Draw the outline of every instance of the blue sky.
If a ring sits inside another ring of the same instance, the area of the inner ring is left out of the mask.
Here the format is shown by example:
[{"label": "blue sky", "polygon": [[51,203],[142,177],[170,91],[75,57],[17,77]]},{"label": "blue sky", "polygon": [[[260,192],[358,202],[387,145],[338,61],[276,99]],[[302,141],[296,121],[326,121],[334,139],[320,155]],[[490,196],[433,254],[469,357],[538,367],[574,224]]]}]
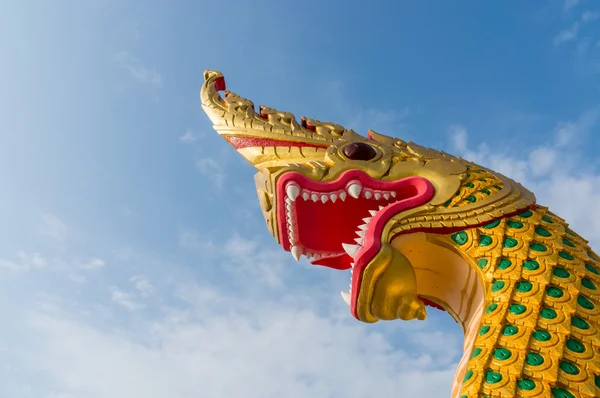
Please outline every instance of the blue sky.
[{"label": "blue sky", "polygon": [[600,147],[600,7],[590,0],[528,2],[306,1],[299,3],[277,1],[147,2],[100,0],[64,1],[26,6],[24,2],[5,5],[0,26],[0,113],[0,222],[0,314],[5,321],[0,331],[0,396],[13,398],[180,397],[363,397],[377,394],[448,397],[454,370],[462,351],[460,330],[447,315],[431,310],[428,321],[363,325],[352,319],[338,292],[347,285],[348,274],[297,263],[269,237],[255,197],[252,168],[214,132],[200,107],[198,96],[204,69],[221,69],[231,90],[262,104],[323,120],[331,120],[364,134],[368,128],[461,155],[516,178],[535,191],[541,204],[548,205],[594,244],[600,243],[600,171],[597,154]]}]

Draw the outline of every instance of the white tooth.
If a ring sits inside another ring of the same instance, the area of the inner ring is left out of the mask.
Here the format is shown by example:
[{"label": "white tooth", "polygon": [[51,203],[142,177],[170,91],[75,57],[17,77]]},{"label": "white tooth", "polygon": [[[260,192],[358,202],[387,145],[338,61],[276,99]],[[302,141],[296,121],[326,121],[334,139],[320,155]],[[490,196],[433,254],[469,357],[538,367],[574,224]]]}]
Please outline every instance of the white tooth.
[{"label": "white tooth", "polygon": [[324,194],[322,196],[321,194],[321,199],[322,203],[326,203],[328,201],[329,197],[328,195]]},{"label": "white tooth", "polygon": [[363,238],[355,238],[355,241],[357,244],[362,246],[363,242]]},{"label": "white tooth", "polygon": [[384,208],[384,206],[379,206],[379,210],[385,209]]},{"label": "white tooth", "polygon": [[285,198],[285,203],[287,204],[291,204],[293,202],[292,199],[291,199],[288,197]]},{"label": "white tooth", "polygon": [[337,199],[337,194],[333,193],[332,194],[331,192],[330,197],[331,200],[334,204]]},{"label": "white tooth", "polygon": [[366,191],[365,190],[364,195],[366,199],[370,199],[372,197],[372,193],[370,191]]},{"label": "white tooth", "polygon": [[370,216],[375,216],[377,213],[378,212],[374,210],[370,210],[369,213],[372,215]]},{"label": "white tooth", "polygon": [[346,253],[352,257],[354,257],[356,253],[360,247],[357,245],[342,243],[342,246]]},{"label": "white tooth", "polygon": [[367,226],[366,224],[362,224],[364,225],[360,225],[359,228],[358,226],[359,230],[364,231],[366,230]]},{"label": "white tooth", "polygon": [[343,192],[340,192],[339,197],[342,201],[346,201],[345,200],[347,196],[346,192],[345,191],[341,191]]},{"label": "white tooth", "polygon": [[291,209],[291,205],[290,203],[286,203],[286,206],[285,206],[288,211],[292,210]]},{"label": "white tooth", "polygon": [[379,200],[381,197],[382,196],[381,193],[377,192],[374,196],[376,200]]},{"label": "white tooth", "polygon": [[391,192],[390,193],[393,198],[397,197],[396,196],[396,192],[393,191]]},{"label": "white tooth", "polygon": [[347,188],[349,194],[356,199],[358,199],[361,191],[362,189],[362,187],[358,181],[354,182]]},{"label": "white tooth", "polygon": [[289,230],[288,235],[290,242],[295,242],[295,235],[293,231],[291,230]]},{"label": "white tooth", "polygon": [[302,194],[302,198],[305,200],[308,200],[310,196],[308,192],[306,191],[305,190]]},{"label": "white tooth", "polygon": [[287,196],[293,201],[295,201],[298,196],[300,192],[300,190],[298,186],[290,183],[291,184],[287,184],[286,191]]},{"label": "white tooth", "polygon": [[384,198],[384,199],[388,200],[390,198],[390,194],[389,193],[385,193],[383,194]]},{"label": "white tooth", "polygon": [[296,261],[299,261],[302,254],[302,248],[299,246],[293,246],[291,249],[292,256],[293,256]]},{"label": "white tooth", "polygon": [[362,230],[358,230],[357,232],[356,230],[356,233],[359,237],[364,238],[365,233],[366,232]]},{"label": "white tooth", "polygon": [[366,223],[364,224],[367,224],[371,221],[372,217],[368,217],[366,218],[361,219]]},{"label": "white tooth", "polygon": [[313,202],[317,202],[318,198],[318,195],[314,193],[311,195],[311,199]]},{"label": "white tooth", "polygon": [[341,291],[341,295],[343,299],[346,303],[346,304],[350,306],[351,301],[351,297],[349,293],[344,291]]}]

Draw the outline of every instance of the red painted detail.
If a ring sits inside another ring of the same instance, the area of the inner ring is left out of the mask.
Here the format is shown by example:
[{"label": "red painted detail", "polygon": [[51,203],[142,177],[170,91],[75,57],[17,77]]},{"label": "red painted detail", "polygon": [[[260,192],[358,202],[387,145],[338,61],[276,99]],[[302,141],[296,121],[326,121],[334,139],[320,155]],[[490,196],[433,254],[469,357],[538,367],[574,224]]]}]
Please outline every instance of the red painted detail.
[{"label": "red painted detail", "polygon": [[221,76],[221,77],[216,78],[215,81],[214,86],[216,91],[222,91],[226,90],[226,85],[224,77]]},{"label": "red painted detail", "polygon": [[316,129],[316,127],[308,124],[307,120],[303,117],[302,117],[301,121],[301,125],[305,128],[311,131],[315,131]]},{"label": "red painted detail", "polygon": [[426,298],[419,296],[418,295],[418,299],[423,302],[426,306],[429,306],[437,309],[443,311],[445,311],[445,309],[440,305]]},{"label": "red painted detail", "polygon": [[268,119],[268,115],[264,113],[263,112],[263,108],[265,108],[261,105],[260,107],[259,105],[259,116],[264,119],[266,120]]},{"label": "red painted detail", "polygon": [[224,136],[228,141],[234,148],[239,149],[249,147],[300,147],[323,148],[327,149],[328,145],[323,145],[311,144],[302,142],[268,139],[264,138],[241,136]]}]

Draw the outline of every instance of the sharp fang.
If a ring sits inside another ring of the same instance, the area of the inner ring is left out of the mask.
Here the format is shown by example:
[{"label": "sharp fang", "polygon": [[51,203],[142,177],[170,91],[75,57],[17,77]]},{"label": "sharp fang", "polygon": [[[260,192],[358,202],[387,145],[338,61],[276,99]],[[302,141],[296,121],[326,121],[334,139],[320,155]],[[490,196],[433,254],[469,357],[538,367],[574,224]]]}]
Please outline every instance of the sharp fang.
[{"label": "sharp fang", "polygon": [[300,260],[300,256],[302,255],[302,248],[299,246],[293,246],[291,249],[291,253],[295,260],[298,261]]},{"label": "sharp fang", "polygon": [[384,209],[385,206],[379,206],[379,210],[380,210]]},{"label": "sharp fang", "polygon": [[365,190],[364,195],[366,199],[370,199],[372,197],[372,193],[370,191],[366,191]]},{"label": "sharp fang", "polygon": [[388,200],[390,198],[390,194],[388,193],[384,193],[383,195],[384,199]]},{"label": "sharp fang", "polygon": [[372,217],[368,217],[366,218],[361,219],[366,223],[364,224],[366,224],[371,221]]},{"label": "sharp fang", "polygon": [[308,192],[304,191],[302,195],[302,197],[305,201],[309,199],[310,196]]},{"label": "sharp fang", "polygon": [[321,194],[321,199],[322,203],[326,203],[328,201],[329,197],[328,195],[324,194],[322,196]]},{"label": "sharp fang", "polygon": [[355,241],[357,244],[362,246],[363,242],[363,238],[355,238]]},{"label": "sharp fang", "polygon": [[330,198],[333,203],[335,203],[336,199],[337,201],[337,195],[335,193],[331,193],[333,194],[330,194]]},{"label": "sharp fang", "polygon": [[288,184],[286,188],[286,193],[289,198],[293,201],[295,201],[298,196],[300,192],[300,190],[298,186],[294,184]]},{"label": "sharp fang", "polygon": [[288,233],[288,235],[290,242],[295,242],[295,235],[293,231],[291,230],[289,230]]},{"label": "sharp fang", "polygon": [[367,226],[366,224],[362,224],[364,225],[360,225],[359,228],[358,226],[359,230],[364,231],[366,230]]},{"label": "sharp fang", "polygon": [[379,200],[381,197],[382,196],[381,193],[375,193],[374,197],[375,197],[376,200]]},{"label": "sharp fang", "polygon": [[345,191],[341,191],[343,192],[340,192],[339,197],[342,201],[346,201],[345,200],[347,196],[346,192]]},{"label": "sharp fang", "polygon": [[313,202],[317,202],[318,198],[318,195],[314,193],[311,195],[311,199]]},{"label": "sharp fang", "polygon": [[353,198],[358,199],[361,191],[362,189],[362,187],[359,182],[353,182],[347,189],[349,194],[353,197]]},{"label": "sharp fang", "polygon": [[351,298],[350,294],[348,292],[342,291],[341,290],[341,295],[343,299],[346,303],[346,304],[350,306]]},{"label": "sharp fang", "polygon": [[374,210],[370,210],[369,213],[372,215],[370,216],[375,216],[377,213],[378,212]]},{"label": "sharp fang", "polygon": [[393,198],[397,197],[396,196],[396,192],[393,191],[390,193]]},{"label": "sharp fang", "polygon": [[365,232],[364,230],[359,230],[357,231],[356,232],[356,233],[359,237],[364,238]]},{"label": "sharp fang", "polygon": [[354,257],[360,246],[352,244],[350,244],[342,243],[342,246],[345,252],[349,255],[354,258]]}]

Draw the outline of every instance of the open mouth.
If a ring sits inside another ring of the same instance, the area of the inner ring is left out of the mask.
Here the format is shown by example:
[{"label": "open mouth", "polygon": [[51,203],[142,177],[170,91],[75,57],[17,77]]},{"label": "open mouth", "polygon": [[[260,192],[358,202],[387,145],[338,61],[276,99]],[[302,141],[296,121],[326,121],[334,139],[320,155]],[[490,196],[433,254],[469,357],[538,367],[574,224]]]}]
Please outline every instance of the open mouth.
[{"label": "open mouth", "polygon": [[386,222],[393,216],[401,212],[427,203],[434,194],[434,188],[429,181],[421,177],[409,177],[395,181],[384,181],[372,179],[368,174],[359,170],[348,170],[333,182],[316,182],[299,173],[291,172],[283,175],[277,182],[278,218],[281,245],[298,260],[304,254],[312,264],[326,266],[337,269],[356,269],[364,267],[380,248],[382,239],[381,233]]}]

